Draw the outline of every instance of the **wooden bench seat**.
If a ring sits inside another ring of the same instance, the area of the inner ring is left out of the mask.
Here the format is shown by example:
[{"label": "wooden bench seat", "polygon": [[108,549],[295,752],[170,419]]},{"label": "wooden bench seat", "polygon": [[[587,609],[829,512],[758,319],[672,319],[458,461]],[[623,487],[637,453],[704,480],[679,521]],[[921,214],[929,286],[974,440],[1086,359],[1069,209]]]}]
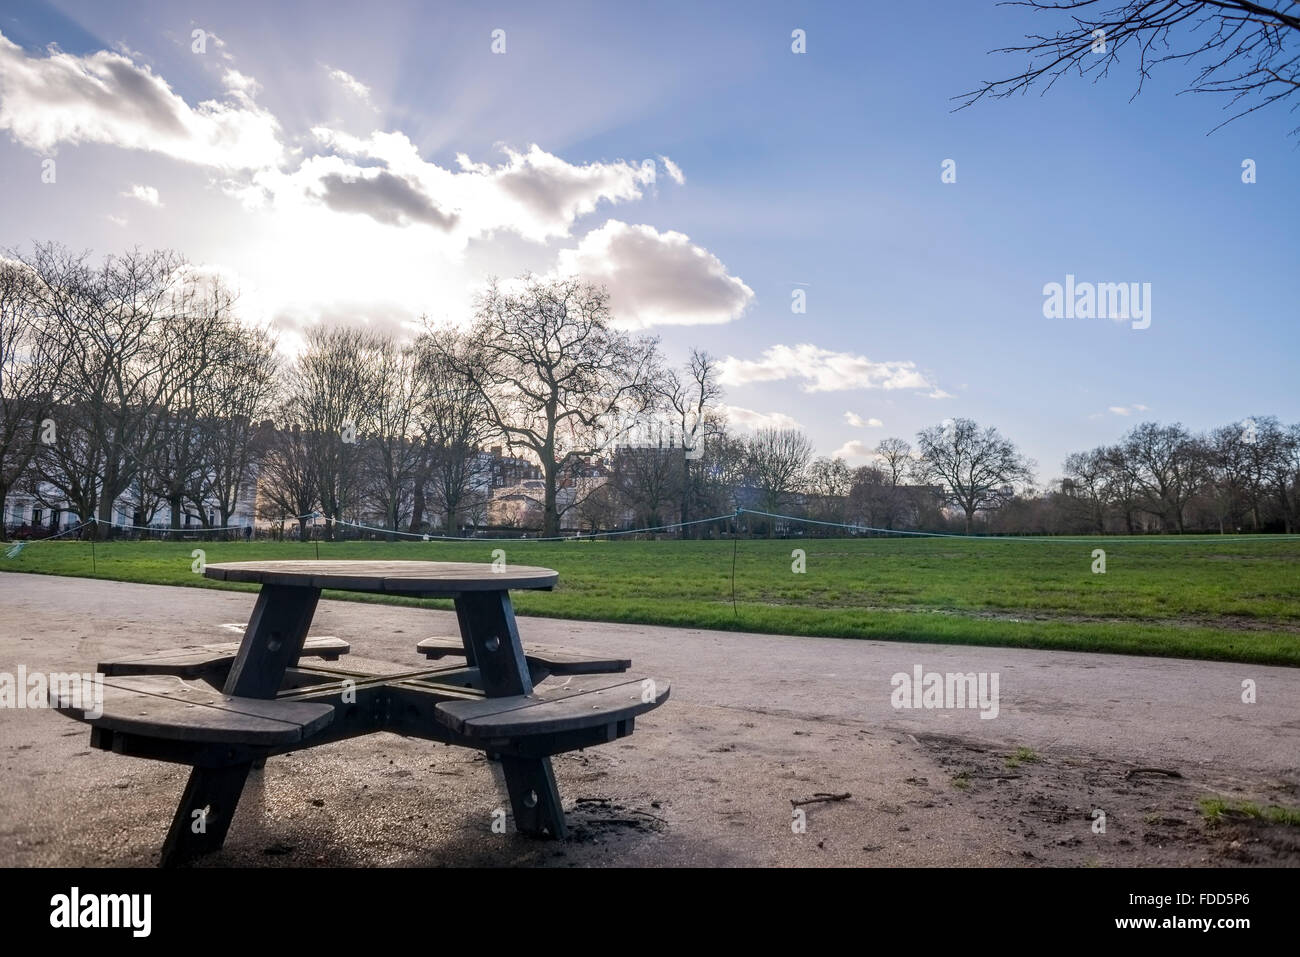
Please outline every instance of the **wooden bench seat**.
[{"label": "wooden bench seat", "polygon": [[50,700],[57,711],[103,730],[157,740],[272,748],[299,743],[332,723],[334,712],[333,705],[233,697],[187,685],[178,677],[165,674],[107,678],[103,684],[102,714],[96,717],[87,713],[95,703]]},{"label": "wooden bench seat", "polygon": [[532,694],[440,702],[434,709],[435,718],[456,733],[472,738],[513,739],[543,735],[555,735],[626,723],[626,729],[610,737],[619,737],[631,732],[631,719],[658,706],[668,699],[670,688],[668,680],[621,676],[597,678],[573,678],[552,687],[536,688]]},{"label": "wooden bench seat", "polygon": [[[533,681],[537,683],[552,675],[564,676],[617,673],[625,672],[631,665],[631,659],[594,656],[525,645],[524,653]],[[432,661],[445,657],[465,657],[466,653],[460,637],[433,636],[417,642],[416,650]]]},{"label": "wooden bench seat", "polygon": [[[221,643],[182,649],[165,650],[133,658],[99,663],[98,670],[107,676],[166,675],[189,679],[200,679],[229,670],[238,652],[239,643]],[[350,643],[336,637],[307,638],[300,657],[335,661],[350,651]]]}]

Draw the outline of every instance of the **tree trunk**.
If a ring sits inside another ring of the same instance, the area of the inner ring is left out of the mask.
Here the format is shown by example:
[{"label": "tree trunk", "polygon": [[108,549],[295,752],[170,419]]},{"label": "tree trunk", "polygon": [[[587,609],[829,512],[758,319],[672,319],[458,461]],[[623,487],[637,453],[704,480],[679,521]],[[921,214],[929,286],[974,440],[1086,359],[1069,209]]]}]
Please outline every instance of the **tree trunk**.
[{"label": "tree trunk", "polygon": [[423,482],[417,480],[414,490],[412,504],[412,517],[409,529],[412,533],[417,532],[422,521],[425,504]]},{"label": "tree trunk", "polygon": [[679,530],[679,538],[686,539],[691,538],[691,529],[686,525],[689,517],[690,482],[690,459],[686,458],[685,450],[683,450],[683,480],[682,495],[679,520],[683,525]]},{"label": "tree trunk", "polygon": [[[108,531],[104,533],[102,537],[110,537],[111,533],[112,511],[113,502],[108,496],[104,496],[98,503],[97,516],[102,522],[108,523],[107,527]],[[105,527],[98,524],[95,527],[95,537],[101,537],[101,532]]]},{"label": "tree trunk", "polygon": [[557,506],[556,470],[549,460],[544,467],[544,519],[542,533],[543,537],[553,537],[559,535],[559,518]]}]

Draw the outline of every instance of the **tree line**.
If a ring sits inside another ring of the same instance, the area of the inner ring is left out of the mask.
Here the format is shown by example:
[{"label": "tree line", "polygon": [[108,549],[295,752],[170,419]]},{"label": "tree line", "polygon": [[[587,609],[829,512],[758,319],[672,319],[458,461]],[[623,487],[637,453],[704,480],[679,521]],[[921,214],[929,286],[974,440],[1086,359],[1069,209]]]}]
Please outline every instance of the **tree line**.
[{"label": "tree line", "polygon": [[[875,446],[871,464],[851,468],[842,458],[818,457],[802,430],[773,428],[738,434],[724,417],[716,359],[695,349],[682,369],[665,362],[656,339],[618,329],[605,289],[574,279],[522,278],[486,285],[465,328],[426,321],[409,341],[359,326],[311,326],[297,355],[284,357],[271,330],[241,321],[230,288],[169,250],[132,251],[94,263],[88,254],[45,243],[0,257],[0,500],[17,492],[50,508],[104,521],[81,534],[103,534],[124,502],[132,524],[181,527],[183,515],[196,515],[201,528],[224,528],[255,494],[260,520],[305,536],[316,515],[331,538],[358,522],[397,532],[457,532],[489,525],[492,486],[519,486],[527,502],[510,523],[550,536],[571,527],[591,531],[678,525],[682,537],[733,532],[786,535],[797,528],[759,513],[792,515],[828,524],[800,526],[803,533],[844,534],[835,524],[886,529],[1046,534],[1213,530],[1292,531],[1300,520],[1300,428],[1265,415],[1197,436],[1176,424],[1142,423],[1114,445],[1068,456],[1063,480],[1036,490],[1032,464],[997,430],[960,417]],[[693,522],[748,510],[726,524]],[[489,454],[497,445],[513,459]]]}]

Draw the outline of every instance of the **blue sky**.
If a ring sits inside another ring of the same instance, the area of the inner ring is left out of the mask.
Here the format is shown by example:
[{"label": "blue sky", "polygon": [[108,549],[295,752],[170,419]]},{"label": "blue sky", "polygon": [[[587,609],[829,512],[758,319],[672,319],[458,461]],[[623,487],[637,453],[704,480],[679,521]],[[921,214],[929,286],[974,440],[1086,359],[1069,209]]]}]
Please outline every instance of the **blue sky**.
[{"label": "blue sky", "polygon": [[[875,442],[962,415],[1000,428],[1038,462],[1040,479],[1057,477],[1065,453],[1111,440],[1147,417],[1203,429],[1265,413],[1300,421],[1296,279],[1300,240],[1295,117],[1274,107],[1206,136],[1224,117],[1222,99],[1178,93],[1188,74],[1162,69],[1132,103],[1136,76],[1121,68],[1099,83],[1070,77],[1051,91],[951,112],[954,96],[1022,65],[989,52],[1048,22],[983,0],[852,9],[846,4],[431,4],[63,3],[2,4],[0,12],[0,171],[4,184],[0,246],[52,239],[99,252],[168,245],[233,281],[249,319],[276,323],[289,347],[306,323],[342,318],[397,329],[421,314],[465,320],[474,291],[487,274],[575,272],[609,284],[621,320],[657,336],[674,361],[696,345],[723,359],[728,403],[738,424],[798,423],[822,452],[862,465]],[[1151,283],[1151,324],[1043,317],[1043,287],[1070,274],[1080,281]],[[1242,159],[1256,161],[1257,183],[1241,183]],[[793,29],[806,30],[807,53],[791,53]],[[940,182],[943,160],[956,161],[956,183]],[[795,287],[807,294],[806,313],[790,311]],[[57,181],[42,183],[43,160],[53,158]],[[193,30],[208,33],[205,51],[193,51]],[[505,54],[491,52],[496,29],[504,30]]]}]

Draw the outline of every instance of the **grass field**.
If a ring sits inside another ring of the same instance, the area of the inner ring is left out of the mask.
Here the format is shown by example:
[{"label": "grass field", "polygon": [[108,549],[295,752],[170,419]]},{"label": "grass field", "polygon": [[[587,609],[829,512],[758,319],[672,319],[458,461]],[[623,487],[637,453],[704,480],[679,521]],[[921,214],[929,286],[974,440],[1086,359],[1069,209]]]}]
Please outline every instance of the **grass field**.
[{"label": "grass field", "polygon": [[[1155,539],[1037,540],[885,539],[740,541],[736,549],[734,611],[732,607],[732,542],[620,541],[327,542],[319,544],[319,558],[491,561],[493,548],[504,548],[508,563],[542,565],[560,571],[560,585],[552,593],[515,593],[516,610],[527,615],[805,635],[1132,653],[1300,666],[1300,536],[1282,539]],[[89,542],[30,543],[16,558],[0,557],[0,571],[17,571],[212,588],[252,588],[211,581],[192,571],[192,549],[203,548],[208,562],[317,557],[315,543],[121,542],[95,544],[93,569]],[[1106,549],[1106,574],[1092,573],[1094,548]],[[792,572],[793,548],[806,551],[806,573]],[[326,596],[383,602],[390,599],[326,592]],[[444,606],[449,603],[392,599],[394,603]]]}]

